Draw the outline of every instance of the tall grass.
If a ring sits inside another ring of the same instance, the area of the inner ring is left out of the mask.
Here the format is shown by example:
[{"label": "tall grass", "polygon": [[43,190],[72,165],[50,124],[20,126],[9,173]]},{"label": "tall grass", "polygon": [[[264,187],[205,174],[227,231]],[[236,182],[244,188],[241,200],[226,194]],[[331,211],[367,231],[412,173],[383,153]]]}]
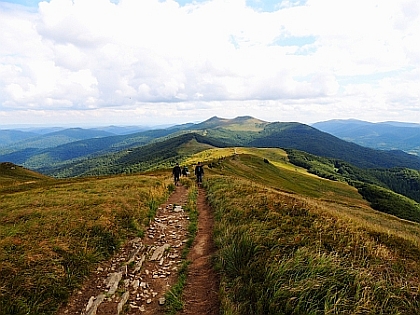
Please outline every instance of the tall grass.
[{"label": "tall grass", "polygon": [[[361,225],[339,219],[341,214],[315,209],[316,201],[282,193],[256,183],[237,178],[215,176],[206,180],[210,203],[215,211],[217,223],[215,232],[216,242],[219,248],[218,263],[222,277],[222,298],[223,314],[411,314],[420,314],[419,298],[420,286],[418,279],[420,267],[418,260],[420,255],[419,247],[408,239],[374,230],[372,225],[366,225],[372,229],[363,229]],[[408,222],[409,228],[420,230],[419,225],[415,228]],[[323,207],[327,207],[329,203],[323,202]]]},{"label": "tall grass", "polygon": [[136,176],[120,176],[89,179],[46,181],[43,187],[41,181],[36,188],[10,193],[1,193],[0,227],[0,314],[53,314],[59,305],[66,300],[72,290],[78,287],[97,262],[109,257],[129,238],[141,235],[145,225],[149,220],[149,216],[155,212],[158,204],[162,203],[168,195],[166,177]]}]

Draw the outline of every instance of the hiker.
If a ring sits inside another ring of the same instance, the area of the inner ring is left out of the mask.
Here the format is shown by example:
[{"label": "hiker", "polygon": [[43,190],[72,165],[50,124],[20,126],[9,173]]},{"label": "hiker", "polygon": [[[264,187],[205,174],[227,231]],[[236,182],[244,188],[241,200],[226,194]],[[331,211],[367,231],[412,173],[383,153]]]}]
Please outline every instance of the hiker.
[{"label": "hiker", "polygon": [[202,178],[204,174],[204,169],[201,163],[202,162],[198,162],[197,166],[195,168],[195,172],[194,172],[196,176],[197,180],[197,183],[200,184],[202,183]]},{"label": "hiker", "polygon": [[182,173],[183,177],[187,176],[188,174],[189,176],[188,167],[186,166],[185,165],[182,169]]},{"label": "hiker", "polygon": [[173,169],[172,171],[174,178],[174,182],[176,186],[177,186],[180,179],[181,172],[181,168],[177,162],[176,165]]}]

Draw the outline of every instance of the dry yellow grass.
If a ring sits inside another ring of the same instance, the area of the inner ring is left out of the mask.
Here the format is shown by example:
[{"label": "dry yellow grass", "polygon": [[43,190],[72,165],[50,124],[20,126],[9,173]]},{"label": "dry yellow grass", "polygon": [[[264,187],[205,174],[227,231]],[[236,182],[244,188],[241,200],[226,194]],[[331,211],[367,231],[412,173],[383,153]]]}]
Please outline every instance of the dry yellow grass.
[{"label": "dry yellow grass", "polygon": [[108,257],[128,238],[141,235],[157,207],[167,197],[170,180],[168,174],[152,176],[140,175],[107,177],[72,180],[45,181],[44,187],[40,181],[36,187],[21,191],[1,194],[0,225],[0,298],[0,314],[53,314],[54,310],[83,279],[97,262]]}]

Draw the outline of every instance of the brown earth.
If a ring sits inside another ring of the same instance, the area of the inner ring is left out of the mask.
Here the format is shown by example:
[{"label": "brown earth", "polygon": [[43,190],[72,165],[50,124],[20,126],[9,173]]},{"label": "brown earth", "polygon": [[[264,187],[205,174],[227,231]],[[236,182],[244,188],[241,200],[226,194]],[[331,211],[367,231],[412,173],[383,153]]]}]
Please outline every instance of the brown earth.
[{"label": "brown earth", "polygon": [[199,212],[198,225],[198,232],[194,242],[193,247],[188,256],[188,260],[192,262],[189,266],[188,271],[187,283],[184,289],[183,299],[185,303],[183,311],[179,314],[204,314],[215,315],[220,313],[219,310],[220,309],[218,292],[219,288],[219,278],[212,265],[211,259],[216,250],[212,237],[213,227],[214,222],[211,210],[206,200],[205,191],[199,187],[199,192],[197,206]]},{"label": "brown earth", "polygon": [[[183,186],[177,186],[174,192],[165,203],[159,207],[155,219],[150,225],[143,239],[137,238],[130,241],[110,260],[101,264],[93,275],[87,279],[82,288],[73,294],[68,303],[60,308],[56,315],[76,314],[91,315],[143,314],[152,315],[165,313],[163,297],[177,279],[177,271],[181,262],[181,253],[187,237],[188,215],[181,207],[187,202],[188,190]],[[207,203],[204,190],[200,187],[197,204],[199,215],[198,231],[188,258],[191,262],[188,268],[188,275],[183,297],[185,304],[180,314],[219,314],[218,277],[211,265],[211,258],[215,251],[215,247],[212,240],[213,220],[210,208]],[[113,292],[113,285],[108,281],[111,277],[116,278]],[[161,250],[161,255],[155,260],[150,259]]]}]

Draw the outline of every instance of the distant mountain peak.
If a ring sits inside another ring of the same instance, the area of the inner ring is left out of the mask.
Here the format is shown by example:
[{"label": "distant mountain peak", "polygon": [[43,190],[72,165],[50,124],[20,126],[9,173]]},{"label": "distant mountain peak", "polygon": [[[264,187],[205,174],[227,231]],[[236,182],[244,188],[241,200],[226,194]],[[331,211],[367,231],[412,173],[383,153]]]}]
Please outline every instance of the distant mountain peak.
[{"label": "distant mountain peak", "polygon": [[231,119],[221,118],[217,116],[214,116],[209,119],[203,122],[196,125],[195,127],[200,129],[211,128],[228,128],[229,126],[238,125],[242,125],[246,126],[247,125],[264,124],[268,124],[268,122],[261,120],[255,118],[251,116],[239,116],[235,118]]}]

